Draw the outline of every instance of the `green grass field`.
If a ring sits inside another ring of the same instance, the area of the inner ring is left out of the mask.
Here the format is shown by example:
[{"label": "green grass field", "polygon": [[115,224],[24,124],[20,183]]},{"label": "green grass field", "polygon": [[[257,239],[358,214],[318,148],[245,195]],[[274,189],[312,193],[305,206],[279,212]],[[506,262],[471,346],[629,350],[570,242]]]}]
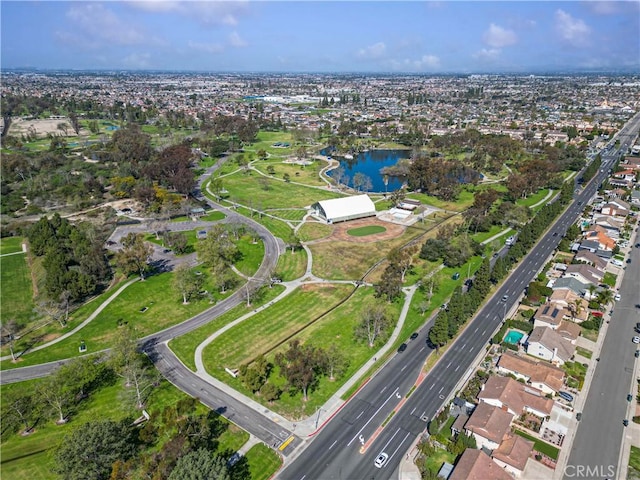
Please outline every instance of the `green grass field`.
[{"label": "green grass field", "polygon": [[4,238],[0,238],[0,255],[11,253],[20,252],[22,251],[22,245],[23,237],[6,237]]},{"label": "green grass field", "polygon": [[[12,319],[21,325],[25,325],[33,318],[38,316],[33,312],[34,307],[32,281],[29,268],[27,262],[26,254],[17,254],[0,257],[0,282],[2,286],[0,293],[1,312],[0,319],[3,323]],[[9,247],[3,244],[4,249]]]},{"label": "green grass field", "polygon": [[[171,272],[149,277],[143,282],[137,282],[131,285],[115,299],[90,323],[77,333],[58,343],[39,351],[23,356],[20,362],[13,364],[8,361],[2,362],[2,369],[13,368],[78,356],[79,341],[84,340],[88,349],[87,353],[93,353],[109,347],[118,327],[118,322],[127,322],[134,330],[138,338],[145,336],[181,322],[211,307],[209,300],[203,297],[193,299],[189,305],[183,305],[180,295],[173,289]],[[207,278],[204,288],[212,292],[217,299],[222,298],[210,284],[211,279]],[[148,307],[145,312],[140,312],[144,307]],[[228,291],[226,297],[232,292]]]},{"label": "green grass field", "polygon": [[521,205],[531,207],[536,204],[543,200],[549,193],[549,189],[543,188],[532,194],[523,199],[518,199],[516,202],[517,205]]},{"label": "green grass field", "polygon": [[526,433],[519,430],[515,429],[515,433],[525,438],[534,442],[534,449],[543,454],[546,455],[554,460],[557,460],[560,450],[552,445],[538,439]]},{"label": "green grass field", "polygon": [[[252,165],[258,171],[273,178],[283,179],[285,174],[288,174],[291,182],[300,183],[312,186],[325,186],[326,184],[319,176],[320,171],[327,166],[326,162],[320,160],[316,160],[310,165],[304,166],[288,163],[283,163],[281,159],[276,158],[262,161],[262,160],[254,162]],[[273,174],[268,172],[273,168]]]},{"label": "green grass field", "polygon": [[[54,464],[50,452],[71,430],[84,423],[98,419],[111,419],[118,420],[129,416],[138,417],[140,412],[125,406],[121,400],[123,389],[120,382],[99,389],[82,402],[78,411],[67,424],[59,426],[50,421],[38,422],[35,432],[27,436],[15,434],[4,436],[0,447],[2,451],[2,461],[0,465],[0,477],[7,479],[25,480],[38,479],[59,479],[60,477],[51,471]],[[175,404],[186,395],[166,381],[162,381],[159,387],[152,391],[147,409],[151,415],[158,414],[167,406]],[[230,423],[227,430],[221,435],[218,451],[229,449],[236,450],[248,440],[249,434]],[[4,393],[9,389],[33,388],[38,381],[32,381],[1,386],[0,392]],[[259,464],[269,458],[264,452],[259,452],[252,461]],[[197,410],[203,413],[208,409],[199,403]]]},{"label": "green grass field", "polygon": [[640,448],[632,445],[631,448],[629,461],[628,478],[630,480],[636,480],[640,478]]},{"label": "green grass field", "polygon": [[310,241],[328,237],[333,232],[334,228],[333,226],[316,222],[306,222],[298,229],[298,235],[301,241]]},{"label": "green grass field", "polygon": [[246,276],[251,276],[255,274],[259,267],[264,257],[264,243],[259,239],[255,244],[249,236],[244,236],[237,242],[237,246],[240,253],[240,259],[234,263],[236,268]]},{"label": "green grass field", "polygon": [[359,237],[371,235],[387,231],[385,227],[377,225],[368,225],[370,226],[365,226],[347,230],[347,234],[352,236]]},{"label": "green grass field", "polygon": [[208,373],[226,381],[228,376],[224,368],[237,368],[244,363],[251,362],[257,355],[268,353],[274,346],[305,326],[316,317],[347,296],[353,288],[351,285],[328,285],[326,286],[307,287],[295,291],[284,299],[276,303],[267,309],[260,312],[224,333],[206,347],[203,353],[203,360]]},{"label": "green grass field", "polygon": [[307,262],[307,254],[305,250],[301,248],[292,251],[288,249],[280,255],[276,268],[276,272],[283,281],[290,281],[301,277],[306,272]]},{"label": "green grass field", "polygon": [[284,287],[280,285],[275,285],[271,288],[263,288],[263,293],[258,299],[254,299],[251,306],[247,307],[245,302],[235,307],[201,327],[186,334],[171,340],[169,345],[172,350],[185,365],[195,372],[194,354],[196,347],[212,334],[229,323],[250,312],[254,309],[272,300],[284,291]]},{"label": "green grass field", "polygon": [[479,232],[471,236],[476,242],[481,243],[496,235],[501,233],[506,230],[506,232],[500,238],[502,241],[503,236],[505,240],[512,232],[512,229],[501,225],[494,225],[486,232]]},{"label": "green grass field", "polygon": [[249,463],[252,480],[266,480],[272,478],[275,473],[282,467],[282,461],[278,454],[262,443],[254,446],[247,452],[246,457]]}]

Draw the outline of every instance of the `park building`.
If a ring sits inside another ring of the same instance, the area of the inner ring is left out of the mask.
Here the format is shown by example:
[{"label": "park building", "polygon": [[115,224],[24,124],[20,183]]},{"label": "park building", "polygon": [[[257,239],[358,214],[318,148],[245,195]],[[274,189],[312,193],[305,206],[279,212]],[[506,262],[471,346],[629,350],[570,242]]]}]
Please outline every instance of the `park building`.
[{"label": "park building", "polygon": [[320,201],[315,203],[311,206],[312,214],[330,224],[340,222],[373,216],[376,215],[375,205],[367,194],[359,195]]}]

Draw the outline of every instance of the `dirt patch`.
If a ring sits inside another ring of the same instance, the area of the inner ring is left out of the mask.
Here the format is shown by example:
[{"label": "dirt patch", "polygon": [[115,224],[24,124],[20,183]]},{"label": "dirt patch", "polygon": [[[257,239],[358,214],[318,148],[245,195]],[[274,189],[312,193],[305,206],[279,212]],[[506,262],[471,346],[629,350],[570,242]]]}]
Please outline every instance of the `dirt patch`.
[{"label": "dirt patch", "polygon": [[[382,221],[376,218],[364,218],[355,220],[334,224],[334,229],[331,235],[325,239],[320,240],[317,242],[332,241],[344,241],[354,243],[369,243],[388,240],[396,238],[402,235],[407,227]],[[364,236],[354,236],[347,233],[348,230],[373,225],[383,227],[386,231]]]}]

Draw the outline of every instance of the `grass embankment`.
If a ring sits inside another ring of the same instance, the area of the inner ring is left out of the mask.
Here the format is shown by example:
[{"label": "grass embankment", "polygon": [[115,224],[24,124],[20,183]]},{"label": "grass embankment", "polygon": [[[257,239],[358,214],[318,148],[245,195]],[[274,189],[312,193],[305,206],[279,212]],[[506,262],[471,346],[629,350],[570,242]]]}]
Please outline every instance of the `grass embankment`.
[{"label": "grass embankment", "polygon": [[6,237],[4,238],[0,238],[0,255],[3,255],[11,253],[22,252],[22,247],[23,237]]},{"label": "grass embankment", "polygon": [[[189,304],[183,305],[181,297],[172,286],[173,275],[169,272],[149,277],[143,282],[137,282],[131,285],[116,298],[91,322],[78,332],[56,344],[39,351],[24,356],[15,365],[8,361],[2,362],[2,369],[19,367],[79,356],[78,348],[80,341],[84,340],[88,349],[86,353],[93,353],[110,347],[119,324],[127,323],[132,327],[138,338],[145,336],[181,322],[211,307],[210,301],[204,296],[196,296]],[[220,295],[213,286],[211,277],[207,276],[203,288],[210,291],[216,299],[224,298],[230,294]],[[93,301],[91,312],[101,304]]]},{"label": "grass embankment", "polygon": [[[124,405],[121,400],[123,389],[121,383],[103,387],[94,392],[80,404],[80,407],[67,424],[57,425],[52,421],[39,421],[33,434],[25,436],[14,434],[4,436],[0,447],[2,451],[2,463],[0,463],[0,477],[17,480],[30,480],[35,478],[44,480],[61,478],[52,471],[54,461],[51,452],[63,439],[65,435],[86,422],[109,419],[118,420],[131,416],[138,417],[140,413]],[[166,381],[162,381],[158,388],[154,389],[149,397],[147,410],[153,418],[159,415],[165,407],[176,404],[181,398],[186,398],[185,394]],[[248,433],[228,422],[228,427],[219,438],[218,451],[237,450],[249,439]],[[270,475],[277,470],[270,455],[266,452],[258,450],[249,458],[250,468],[267,468],[266,472]],[[5,394],[9,389],[34,388],[38,380],[1,386],[0,391]],[[196,411],[204,413],[208,409],[199,403]]]},{"label": "grass embankment", "polygon": [[518,199],[515,203],[518,205],[525,206],[530,208],[535,205],[542,201],[549,193],[549,189],[543,188],[532,194],[522,199]]},{"label": "grass embankment", "polygon": [[275,285],[271,288],[265,288],[262,290],[263,294],[258,299],[254,299],[251,306],[247,307],[246,302],[239,305],[230,310],[201,327],[186,334],[175,338],[170,341],[169,345],[172,350],[185,365],[192,370],[195,371],[194,355],[196,347],[212,334],[221,328],[258,307],[267,303],[284,291],[284,287],[280,285]]},{"label": "grass embankment", "polygon": [[249,463],[251,475],[251,480],[266,480],[270,478],[279,470],[282,465],[282,460],[278,454],[264,444],[257,444],[250,449],[245,455]]},{"label": "grass embankment", "polygon": [[[20,325],[25,325],[31,321],[34,317],[34,311],[33,290],[32,281],[26,255],[21,253],[14,254],[0,257],[0,280],[2,287],[0,291],[1,314],[0,318],[3,324],[10,320],[14,320]],[[20,252],[21,249],[15,251],[10,244],[2,244],[3,252],[10,253],[14,251]]]}]

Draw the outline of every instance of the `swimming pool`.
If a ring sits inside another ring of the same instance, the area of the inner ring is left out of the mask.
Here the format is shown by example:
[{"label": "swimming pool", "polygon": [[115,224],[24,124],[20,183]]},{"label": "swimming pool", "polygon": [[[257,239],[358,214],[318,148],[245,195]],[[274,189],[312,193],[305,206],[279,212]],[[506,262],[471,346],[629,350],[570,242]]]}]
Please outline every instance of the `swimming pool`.
[{"label": "swimming pool", "polygon": [[505,337],[504,338],[504,342],[516,345],[520,342],[520,340],[524,337],[524,333],[514,330],[509,330]]}]

